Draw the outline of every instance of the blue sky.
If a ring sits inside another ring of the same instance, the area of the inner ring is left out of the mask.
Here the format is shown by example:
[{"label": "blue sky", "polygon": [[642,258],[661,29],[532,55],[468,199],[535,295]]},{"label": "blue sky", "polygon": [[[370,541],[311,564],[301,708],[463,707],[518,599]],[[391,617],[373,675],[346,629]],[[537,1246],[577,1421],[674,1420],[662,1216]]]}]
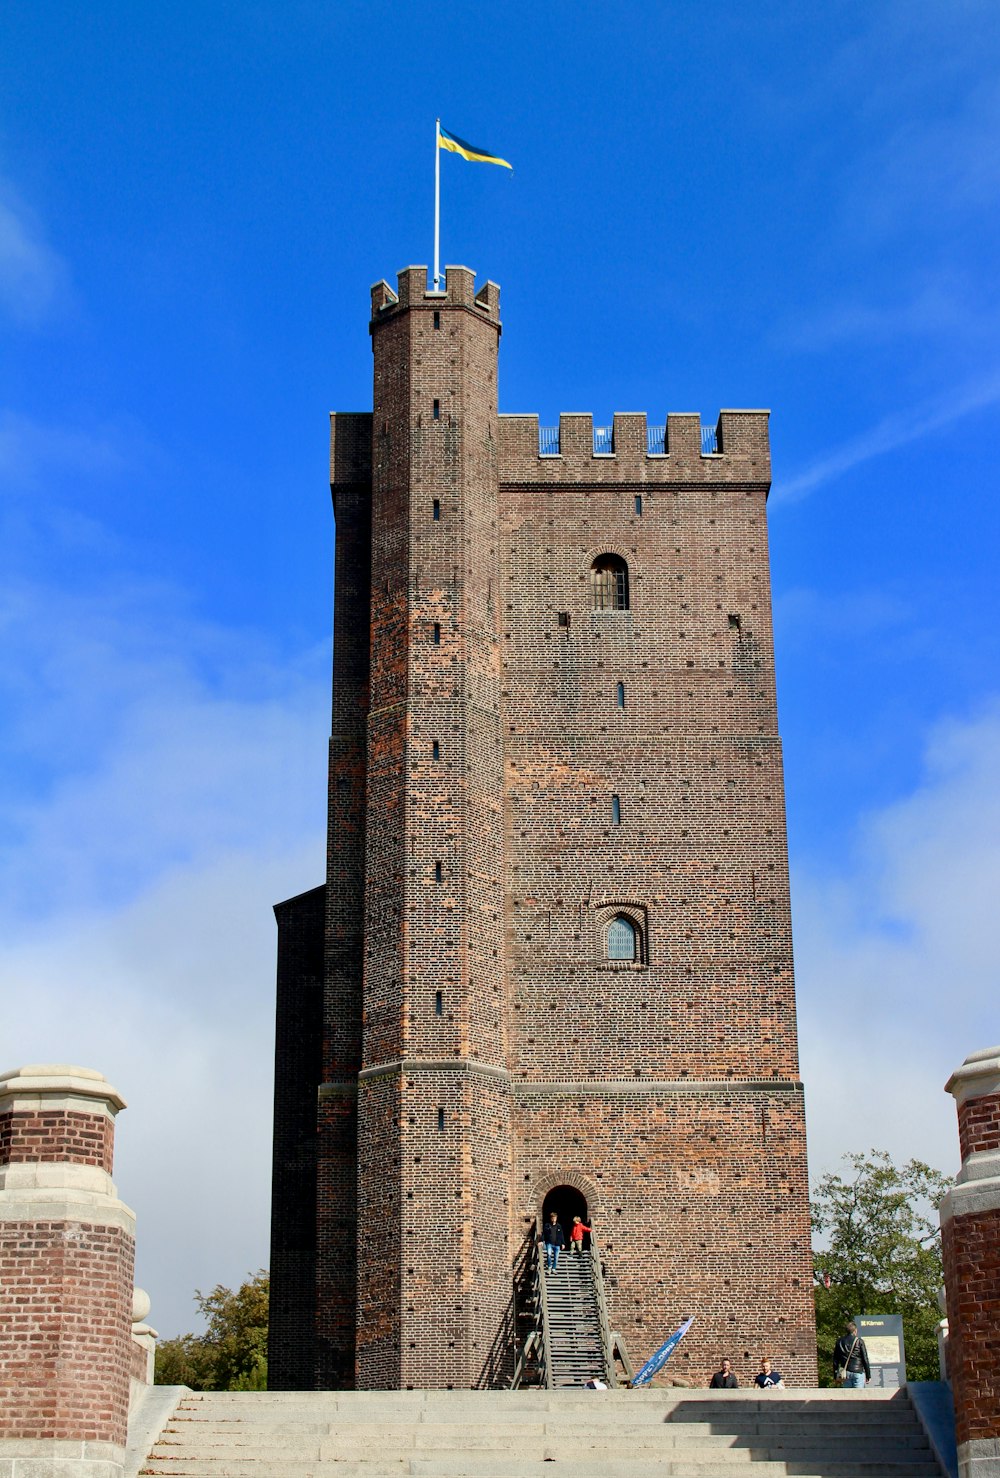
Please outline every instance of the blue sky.
[{"label": "blue sky", "polygon": [[140,1216],[139,1271],[164,1334],[195,1323],[191,1293],[267,1262],[274,902],[321,880],[334,530],[326,481],[326,412],[371,405],[368,284],[432,255],[433,119],[513,161],[514,173],[443,157],[442,256],[502,283],[501,409],[555,420],[561,410],[650,413],[770,406],[775,482],[770,504],[780,715],[785,743],[802,1050],[814,1175],[872,1144],[955,1170],[958,1144],[943,1081],[967,1053],[997,1041],[1000,698],[994,568],[998,541],[994,446],[1000,441],[1000,34],[990,0],[799,4],[450,5],[298,3],[8,0],[0,17],[0,944],[2,1066],[69,1059],[105,1071],[131,1104],[119,1125],[118,1183]]}]

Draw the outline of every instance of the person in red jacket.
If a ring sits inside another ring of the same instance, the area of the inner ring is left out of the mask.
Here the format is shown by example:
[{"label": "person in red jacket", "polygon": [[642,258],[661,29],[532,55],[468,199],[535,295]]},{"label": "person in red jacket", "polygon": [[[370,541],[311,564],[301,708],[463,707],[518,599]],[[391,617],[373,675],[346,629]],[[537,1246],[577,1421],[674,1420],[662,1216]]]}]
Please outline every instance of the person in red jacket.
[{"label": "person in red jacket", "polygon": [[582,1255],[584,1234],[592,1231],[591,1227],[582,1223],[580,1215],[574,1215],[570,1236],[572,1252],[577,1256]]}]

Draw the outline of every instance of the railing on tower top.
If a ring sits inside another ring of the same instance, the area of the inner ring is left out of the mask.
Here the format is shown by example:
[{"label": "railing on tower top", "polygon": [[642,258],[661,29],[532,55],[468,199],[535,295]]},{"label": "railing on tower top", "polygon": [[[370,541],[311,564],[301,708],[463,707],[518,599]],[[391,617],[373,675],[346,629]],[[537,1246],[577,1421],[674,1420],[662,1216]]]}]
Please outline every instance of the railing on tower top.
[{"label": "railing on tower top", "polygon": [[[548,427],[540,426],[538,431],[539,457],[554,457],[561,455],[560,426]],[[667,425],[646,426],[646,455],[651,456],[661,456],[667,453]],[[593,455],[598,456],[615,455],[614,430],[613,426],[593,427]],[[700,425],[701,455],[713,455],[718,453],[717,425]]]}]

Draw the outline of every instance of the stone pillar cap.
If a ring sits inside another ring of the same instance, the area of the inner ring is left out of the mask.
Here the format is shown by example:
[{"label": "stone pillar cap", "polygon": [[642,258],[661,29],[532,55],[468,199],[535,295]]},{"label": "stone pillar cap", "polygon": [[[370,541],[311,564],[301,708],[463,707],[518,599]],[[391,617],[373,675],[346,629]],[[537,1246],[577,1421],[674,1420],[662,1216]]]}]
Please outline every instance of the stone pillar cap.
[{"label": "stone pillar cap", "polygon": [[953,1072],[945,1086],[945,1091],[953,1095],[959,1105],[970,1099],[1000,1092],[1000,1046],[995,1046],[970,1054],[961,1066]]},{"label": "stone pillar cap", "polygon": [[126,1102],[114,1087],[97,1071],[73,1065],[31,1064],[0,1074],[0,1103],[5,1098],[42,1095],[49,1096],[73,1095],[98,1099],[116,1111],[126,1107]]}]

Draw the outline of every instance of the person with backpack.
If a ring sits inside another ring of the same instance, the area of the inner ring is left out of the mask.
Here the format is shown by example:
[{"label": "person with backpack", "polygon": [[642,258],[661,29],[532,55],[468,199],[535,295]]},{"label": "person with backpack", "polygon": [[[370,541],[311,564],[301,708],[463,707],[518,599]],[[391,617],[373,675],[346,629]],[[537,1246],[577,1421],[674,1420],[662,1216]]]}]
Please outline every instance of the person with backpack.
[{"label": "person with backpack", "polygon": [[837,1341],[834,1349],[833,1358],[835,1377],[843,1387],[862,1389],[871,1378],[870,1362],[864,1340],[859,1336],[856,1324],[852,1321],[847,1324],[845,1332]]}]

